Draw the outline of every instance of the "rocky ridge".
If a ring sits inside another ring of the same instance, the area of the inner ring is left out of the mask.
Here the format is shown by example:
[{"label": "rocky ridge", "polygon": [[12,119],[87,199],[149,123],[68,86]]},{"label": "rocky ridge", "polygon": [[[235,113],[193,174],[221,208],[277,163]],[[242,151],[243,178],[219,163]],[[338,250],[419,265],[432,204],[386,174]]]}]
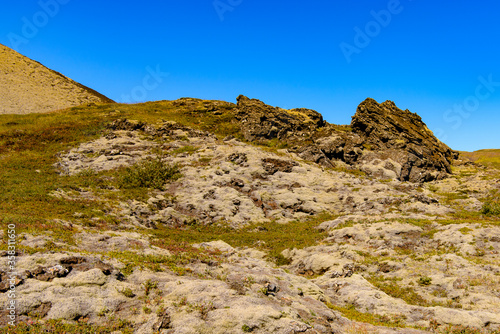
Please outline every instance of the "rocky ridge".
[{"label": "rocky ridge", "polygon": [[407,110],[399,110],[391,100],[380,104],[369,98],[359,105],[349,127],[336,126],[325,122],[320,114],[313,110],[303,108],[287,110],[266,105],[260,101],[239,96],[235,114],[236,120],[240,123],[243,135],[246,140],[256,142],[275,139],[288,144],[289,149],[303,158],[329,167],[337,165],[339,161],[359,168],[370,174],[381,177],[391,178],[395,177],[401,181],[424,182],[442,178],[451,172],[451,163],[458,154],[438,140],[417,115]]}]

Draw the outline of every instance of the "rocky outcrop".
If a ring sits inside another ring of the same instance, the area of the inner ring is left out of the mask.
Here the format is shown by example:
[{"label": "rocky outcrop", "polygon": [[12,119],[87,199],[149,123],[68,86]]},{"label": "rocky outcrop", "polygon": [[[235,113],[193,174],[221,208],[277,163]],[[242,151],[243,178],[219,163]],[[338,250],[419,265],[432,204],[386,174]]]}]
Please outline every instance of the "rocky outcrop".
[{"label": "rocky outcrop", "polygon": [[0,44],[0,114],[21,114],[47,112],[60,109],[91,103],[110,103],[114,101],[91,89],[72,80],[61,74],[50,69],[35,61],[28,58],[5,46]]},{"label": "rocky outcrop", "polygon": [[359,105],[350,126],[340,126],[326,123],[320,114],[313,110],[301,108],[288,110],[269,106],[258,100],[239,95],[234,119],[240,124],[243,137],[249,142],[259,142],[277,140],[304,159],[330,167],[335,166],[340,161],[363,170],[368,174],[376,177],[396,179],[413,182],[425,182],[443,178],[452,171],[450,165],[457,154],[436,138],[419,116],[407,110],[400,110],[391,100],[380,104],[369,97]]},{"label": "rocky outcrop", "polygon": [[352,130],[362,138],[364,147],[376,152],[379,157],[392,159],[402,166],[400,180],[414,182],[427,181],[443,176],[439,173],[451,172],[451,165],[455,153],[446,145],[438,140],[418,115],[407,110],[401,110],[391,101],[386,101],[380,104],[369,97],[357,107],[357,113],[353,116],[351,124]]},{"label": "rocky outcrop", "polygon": [[250,99],[242,95],[237,98],[238,104],[237,103],[236,119],[240,122],[244,138],[249,141],[254,141],[275,139],[291,141],[305,137],[310,137],[312,133],[325,124],[321,114],[313,110],[302,108],[287,110],[277,107],[272,107],[256,99]]}]

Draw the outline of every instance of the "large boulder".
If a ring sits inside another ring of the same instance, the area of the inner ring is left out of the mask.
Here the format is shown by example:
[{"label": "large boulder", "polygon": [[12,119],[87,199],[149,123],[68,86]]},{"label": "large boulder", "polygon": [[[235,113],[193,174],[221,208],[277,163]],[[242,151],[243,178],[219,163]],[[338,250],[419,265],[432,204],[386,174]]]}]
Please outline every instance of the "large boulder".
[{"label": "large boulder", "polygon": [[358,134],[363,140],[363,146],[377,153],[381,158],[390,159],[402,165],[400,179],[404,181],[418,182],[429,181],[451,172],[451,165],[455,153],[446,145],[437,139],[418,115],[407,110],[401,110],[391,100],[379,104],[374,99],[368,98],[359,105],[355,114],[352,118],[351,127],[354,133]]}]

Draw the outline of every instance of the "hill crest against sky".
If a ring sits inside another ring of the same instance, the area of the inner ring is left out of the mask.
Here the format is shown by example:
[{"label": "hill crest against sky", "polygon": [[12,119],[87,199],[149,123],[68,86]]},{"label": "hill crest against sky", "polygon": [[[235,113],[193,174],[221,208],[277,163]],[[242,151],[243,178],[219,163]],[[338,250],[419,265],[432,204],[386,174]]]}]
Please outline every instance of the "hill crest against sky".
[{"label": "hill crest against sky", "polygon": [[35,61],[23,56],[0,43],[0,114],[7,113],[23,114],[28,113],[46,112],[87,103],[113,102],[101,94],[68,78],[61,74],[50,69]]},{"label": "hill crest against sky", "polygon": [[[10,38],[14,34],[25,39],[17,48],[21,53],[102,93],[119,102],[124,102],[123,96],[136,96],[130,101],[174,100],[184,96],[230,101],[240,94],[258,98],[269,104],[286,108],[305,107],[317,110],[331,123],[348,124],[358,104],[369,96],[379,101],[392,100],[401,108],[416,112],[442,141],[459,150],[473,150],[498,147],[500,135],[496,128],[500,121],[500,89],[495,85],[492,92],[479,89],[480,96],[491,93],[486,99],[476,97],[476,89],[484,81],[500,82],[498,67],[499,45],[496,25],[499,3],[491,0],[479,3],[457,1],[453,4],[400,0],[396,7],[396,1],[316,1],[313,5],[293,0],[285,4],[256,1],[161,2],[146,0],[139,4],[125,1],[120,5],[93,1],[61,1],[52,16],[37,1],[29,3],[6,2],[0,15],[0,43],[13,47]],[[144,85],[148,69],[170,74],[155,85]],[[344,42],[358,49],[348,63],[341,48]],[[36,33],[26,34],[28,24],[34,25]],[[55,3],[47,0],[40,3]]]}]

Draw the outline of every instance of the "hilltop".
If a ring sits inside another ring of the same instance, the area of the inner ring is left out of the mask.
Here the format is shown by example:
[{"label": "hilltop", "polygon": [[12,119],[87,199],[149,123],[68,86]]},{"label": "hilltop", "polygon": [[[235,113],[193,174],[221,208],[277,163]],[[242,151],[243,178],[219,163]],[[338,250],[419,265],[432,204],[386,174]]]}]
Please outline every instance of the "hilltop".
[{"label": "hilltop", "polygon": [[50,69],[35,61],[28,58],[5,46],[0,44],[0,114],[16,114],[39,113],[51,111],[89,103],[108,103],[113,101],[101,94],[68,78],[61,74]]}]

